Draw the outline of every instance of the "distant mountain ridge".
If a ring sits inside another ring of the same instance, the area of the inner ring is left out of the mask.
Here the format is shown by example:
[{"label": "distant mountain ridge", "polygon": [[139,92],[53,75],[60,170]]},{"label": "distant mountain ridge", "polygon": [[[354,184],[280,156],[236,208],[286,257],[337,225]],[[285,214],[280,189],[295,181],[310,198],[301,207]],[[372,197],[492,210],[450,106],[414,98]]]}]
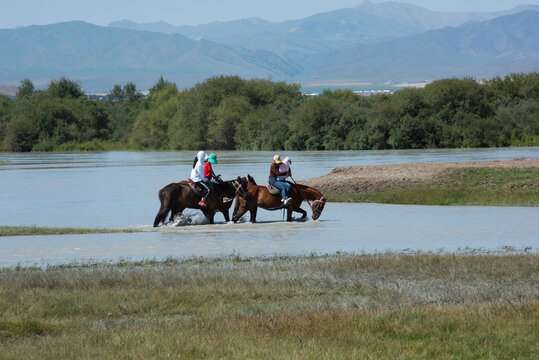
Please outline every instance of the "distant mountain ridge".
[{"label": "distant mountain ridge", "polygon": [[448,27],[438,30],[433,30],[420,34],[369,46],[351,46],[327,53],[325,57],[314,59],[307,64],[305,71],[297,76],[305,79],[309,78],[339,80],[354,78],[370,81],[379,80],[382,73],[386,81],[409,81],[458,76],[491,77],[512,72],[539,71],[539,12],[529,10],[479,23],[469,23],[456,28]]},{"label": "distant mountain ridge", "polygon": [[196,26],[175,26],[162,21],[150,23],[137,23],[127,20],[113,22],[108,26],[136,30],[141,30],[168,33],[179,33],[193,39],[203,39],[250,48],[255,42],[245,42],[247,38],[257,38],[263,34],[281,37],[285,35],[298,38],[326,38],[332,41],[340,39],[355,42],[367,42],[394,37],[401,37],[429,30],[439,29],[449,26],[457,27],[468,22],[479,22],[527,10],[539,11],[539,5],[520,5],[510,10],[491,12],[444,12],[434,11],[410,4],[393,2],[385,2],[376,4],[369,1],[364,1],[353,8],[348,8],[312,15],[305,18],[280,22],[272,22],[257,18],[251,18],[225,22],[213,22]]},{"label": "distant mountain ridge", "polygon": [[[108,91],[115,84],[136,83],[139,89],[146,89],[152,86],[160,75],[177,83],[180,88],[187,87],[215,75],[237,75],[247,78],[267,78],[306,83],[318,81],[412,81],[457,76],[489,77],[514,72],[539,71],[539,6],[527,5],[506,11],[507,15],[491,18],[494,13],[459,13],[458,22],[456,13],[438,13],[411,5],[390,2],[379,4],[364,2],[355,9],[341,9],[300,19],[275,23],[256,18],[184,28],[193,32],[186,34],[175,33],[178,28],[163,22],[153,23],[151,32],[147,24],[136,24],[126,21],[114,26],[104,27],[77,21],[49,25],[0,30],[0,83],[16,83],[28,77],[38,86],[47,84],[52,79],[64,76],[80,80],[85,90]],[[457,21],[459,25],[427,30],[437,22],[444,24]],[[482,17],[490,18],[486,21],[468,21]],[[222,41],[206,38],[213,36],[223,37]],[[514,9],[528,9],[516,13]]]},{"label": "distant mountain ridge", "polygon": [[479,22],[530,9],[539,11],[539,5],[521,5],[509,10],[494,12],[442,12],[429,10],[415,5],[393,2],[375,3],[364,1],[353,8],[348,8],[317,14],[300,19],[280,22],[272,22],[257,18],[242,19],[228,22],[215,22],[194,26],[175,26],[163,22],[139,24],[126,20],[111,23],[109,27],[114,27],[168,33],[178,33],[193,39],[204,39],[223,44],[254,50],[262,49],[272,52],[297,69],[303,69],[306,61],[318,54],[357,44],[367,45],[418,34],[430,30],[440,29],[449,26],[457,27],[469,22]]},{"label": "distant mountain ridge", "polygon": [[161,74],[170,74],[177,78],[183,78],[190,84],[215,74],[236,74],[246,77],[260,76],[289,77],[298,72],[273,54],[259,50],[254,51],[226,46],[204,40],[193,40],[179,34],[167,34],[102,27],[78,21],[43,26],[32,26],[18,29],[0,30],[0,53],[10,56],[0,56],[0,78],[12,81],[28,77],[32,78],[47,77],[51,78],[67,75],[84,79],[97,76],[104,77],[134,79],[126,81],[140,81],[141,77],[152,77],[154,82]]}]

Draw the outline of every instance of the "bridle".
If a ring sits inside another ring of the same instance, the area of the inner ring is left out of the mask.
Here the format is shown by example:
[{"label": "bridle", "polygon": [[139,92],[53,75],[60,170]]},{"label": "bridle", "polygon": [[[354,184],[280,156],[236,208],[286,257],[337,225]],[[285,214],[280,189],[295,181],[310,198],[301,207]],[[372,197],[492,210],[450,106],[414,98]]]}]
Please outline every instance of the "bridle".
[{"label": "bridle", "polygon": [[240,196],[244,199],[246,199],[251,195],[248,191],[244,190],[242,185],[238,180],[234,180],[232,183],[236,191],[235,196]]}]

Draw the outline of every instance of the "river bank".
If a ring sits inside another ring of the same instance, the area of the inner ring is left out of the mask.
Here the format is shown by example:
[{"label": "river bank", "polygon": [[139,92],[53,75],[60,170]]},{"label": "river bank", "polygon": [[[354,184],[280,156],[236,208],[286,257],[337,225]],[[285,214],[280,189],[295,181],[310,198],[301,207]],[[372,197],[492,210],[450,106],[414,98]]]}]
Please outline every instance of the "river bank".
[{"label": "river bank", "polygon": [[422,163],[383,165],[349,166],[335,168],[330,173],[320,177],[307,179],[303,183],[317,188],[331,201],[371,202],[426,205],[498,205],[539,206],[539,158],[535,159],[518,159],[506,161],[491,161],[444,163]]},{"label": "river bank", "polygon": [[0,350],[4,359],[33,358],[51,359],[66,358],[157,358],[177,357],[189,359],[220,358],[248,359],[311,358],[477,358],[535,358],[539,313],[537,271],[538,254],[479,255],[394,254],[243,258],[238,257],[132,262],[53,266],[46,268],[0,268]]}]

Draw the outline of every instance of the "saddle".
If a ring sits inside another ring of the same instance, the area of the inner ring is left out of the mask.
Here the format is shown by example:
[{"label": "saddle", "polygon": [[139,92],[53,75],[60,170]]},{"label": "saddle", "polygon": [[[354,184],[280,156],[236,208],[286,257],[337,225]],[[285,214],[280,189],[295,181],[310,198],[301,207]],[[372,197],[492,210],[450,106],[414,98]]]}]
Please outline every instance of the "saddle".
[{"label": "saddle", "polygon": [[281,194],[281,190],[277,188],[276,188],[269,183],[266,186],[268,190],[268,192],[272,195],[279,195]]},{"label": "saddle", "polygon": [[[202,196],[203,192],[202,188],[196,185],[196,183],[190,178],[188,178],[188,183],[197,195]],[[216,189],[219,194],[223,192],[222,191],[219,186],[215,186],[218,185],[211,182],[208,182],[206,183],[210,189],[210,191],[214,192]]]},{"label": "saddle", "polygon": [[189,186],[193,189],[196,194],[200,196],[202,195],[202,189],[198,186],[195,183],[191,178],[188,178],[188,182]]}]

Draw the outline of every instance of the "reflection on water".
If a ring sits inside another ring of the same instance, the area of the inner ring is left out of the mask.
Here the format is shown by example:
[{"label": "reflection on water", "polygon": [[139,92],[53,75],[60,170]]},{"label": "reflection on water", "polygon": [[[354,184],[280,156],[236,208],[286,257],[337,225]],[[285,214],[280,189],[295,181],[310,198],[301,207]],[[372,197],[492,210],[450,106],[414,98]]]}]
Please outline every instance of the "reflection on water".
[{"label": "reflection on water", "polygon": [[[283,225],[281,212],[258,211],[258,217],[262,224],[230,224],[166,227],[156,233],[2,238],[1,264],[33,261],[64,262],[70,259],[95,258],[99,259],[127,257],[135,258],[226,254],[237,252],[246,255],[268,253],[300,253],[346,251],[398,250],[408,248],[428,250],[443,248],[450,250],[464,247],[537,246],[537,208],[464,208],[329,204],[319,220]],[[190,175],[194,152],[117,152],[54,154],[0,154],[0,225],[80,227],[129,227],[146,228],[151,225],[159,207],[158,190],[169,183],[186,179]],[[539,147],[524,148],[325,152],[280,152],[293,159],[292,169],[296,180],[324,175],[337,166],[425,162],[447,162],[496,160],[508,160],[521,157],[539,158]],[[219,163],[214,168],[225,180],[249,173],[261,184],[265,184],[273,152],[218,152]],[[223,221],[222,214],[216,214],[216,221]]]},{"label": "reflection on water", "polygon": [[508,246],[520,250],[526,248],[535,253],[539,245],[539,208],[503,207],[452,207],[363,204],[342,204],[328,203],[320,221],[311,221],[286,223],[281,221],[279,212],[259,211],[261,222],[254,224],[247,222],[237,224],[225,223],[210,225],[162,226],[157,232],[24,237],[2,238],[3,250],[0,256],[0,266],[8,266],[22,263],[27,265],[64,263],[76,260],[115,260],[126,258],[135,260],[153,258],[234,255],[248,256],[286,254],[302,255],[314,253],[319,254],[334,253],[338,251],[355,253],[411,250],[456,252],[466,249],[498,250]]}]

